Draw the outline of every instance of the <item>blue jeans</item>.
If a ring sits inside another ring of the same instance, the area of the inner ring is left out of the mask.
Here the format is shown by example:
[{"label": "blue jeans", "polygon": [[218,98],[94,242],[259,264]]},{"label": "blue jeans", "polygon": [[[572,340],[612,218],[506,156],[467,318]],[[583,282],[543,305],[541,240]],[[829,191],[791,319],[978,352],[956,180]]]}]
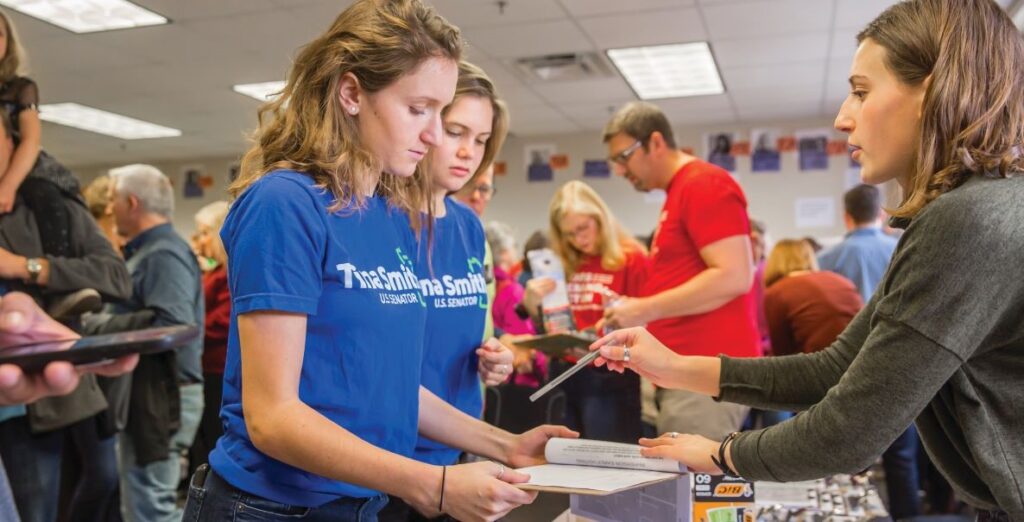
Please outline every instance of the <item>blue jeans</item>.
[{"label": "blue jeans", "polygon": [[127,433],[118,434],[119,465],[121,480],[122,514],[126,522],[180,522],[183,512],[177,508],[177,488],[181,479],[182,458],[192,444],[203,409],[203,384],[189,384],[180,386],[180,429],[171,437],[169,454],[166,459],[141,466],[136,465],[134,443]]},{"label": "blue jeans", "polygon": [[882,455],[882,461],[889,500],[889,508],[890,514],[894,520],[913,517],[920,514],[918,462],[917,458],[919,446],[919,439],[915,426],[911,425]]},{"label": "blue jeans", "polygon": [[183,522],[267,522],[290,521],[315,522],[378,522],[377,514],[388,502],[387,494],[368,498],[351,498],[345,497],[315,508],[281,504],[237,489],[218,476],[208,465],[203,464],[191,478]]},{"label": "blue jeans", "polygon": [[6,467],[12,491],[22,522],[53,522],[57,517],[61,473],[61,462],[65,433],[63,429],[37,434],[31,432],[27,416],[20,416],[0,423],[0,454]]}]

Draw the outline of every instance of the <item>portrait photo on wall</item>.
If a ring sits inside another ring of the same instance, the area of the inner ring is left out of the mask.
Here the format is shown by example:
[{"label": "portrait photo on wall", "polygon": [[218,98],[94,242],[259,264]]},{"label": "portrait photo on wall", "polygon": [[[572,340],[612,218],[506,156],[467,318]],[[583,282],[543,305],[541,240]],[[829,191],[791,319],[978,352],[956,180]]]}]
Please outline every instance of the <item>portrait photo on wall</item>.
[{"label": "portrait photo on wall", "polygon": [[728,132],[717,132],[705,134],[705,141],[706,160],[711,163],[731,172],[736,171],[736,159],[732,151],[733,146],[737,138],[736,133]]},{"label": "portrait photo on wall", "polygon": [[183,198],[202,198],[204,193],[202,182],[203,170],[202,166],[190,166],[182,169],[184,178],[183,193]]},{"label": "portrait photo on wall", "polygon": [[770,129],[762,128],[751,130],[751,167],[752,172],[779,172],[781,169],[781,156],[778,144],[781,133],[779,129]]},{"label": "portrait photo on wall", "polygon": [[814,129],[810,130],[804,130],[796,132],[799,168],[801,171],[816,170],[828,170],[828,144],[830,133],[827,129]]},{"label": "portrait photo on wall", "polygon": [[527,182],[544,182],[553,180],[553,169],[551,163],[551,159],[556,153],[556,147],[551,144],[535,144],[531,145],[526,145],[524,151],[524,158],[527,170]]}]

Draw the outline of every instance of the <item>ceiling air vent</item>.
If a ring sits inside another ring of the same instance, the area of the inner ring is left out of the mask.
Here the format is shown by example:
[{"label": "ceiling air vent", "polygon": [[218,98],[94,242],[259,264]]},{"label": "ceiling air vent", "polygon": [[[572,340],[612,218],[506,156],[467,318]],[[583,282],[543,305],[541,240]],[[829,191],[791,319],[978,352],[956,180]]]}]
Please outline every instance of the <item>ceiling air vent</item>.
[{"label": "ceiling air vent", "polygon": [[612,76],[611,70],[601,55],[594,53],[579,53],[577,54],[559,54],[517,59],[515,63],[516,67],[527,76],[530,80],[546,82],[551,82],[581,80]]}]

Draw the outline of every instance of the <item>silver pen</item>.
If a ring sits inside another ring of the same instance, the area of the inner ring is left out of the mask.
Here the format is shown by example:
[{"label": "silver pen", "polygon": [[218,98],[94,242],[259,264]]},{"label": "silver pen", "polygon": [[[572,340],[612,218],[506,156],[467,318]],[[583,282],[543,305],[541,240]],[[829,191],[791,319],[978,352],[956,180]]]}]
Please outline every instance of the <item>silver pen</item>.
[{"label": "silver pen", "polygon": [[588,365],[600,355],[600,350],[594,350],[582,358],[573,366],[534,393],[529,397],[530,401],[534,402],[541,397],[556,387],[570,377]]}]

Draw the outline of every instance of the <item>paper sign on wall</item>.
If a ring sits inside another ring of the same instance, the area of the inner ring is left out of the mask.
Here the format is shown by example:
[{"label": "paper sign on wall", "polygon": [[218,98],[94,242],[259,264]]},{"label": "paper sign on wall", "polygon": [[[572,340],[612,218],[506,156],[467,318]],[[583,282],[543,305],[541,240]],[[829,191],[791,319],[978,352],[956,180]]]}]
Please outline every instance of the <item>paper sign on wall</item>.
[{"label": "paper sign on wall", "polygon": [[795,202],[795,226],[800,229],[815,228],[826,228],[835,226],[836,218],[836,209],[835,198],[831,197],[814,197],[810,198],[798,198]]}]

